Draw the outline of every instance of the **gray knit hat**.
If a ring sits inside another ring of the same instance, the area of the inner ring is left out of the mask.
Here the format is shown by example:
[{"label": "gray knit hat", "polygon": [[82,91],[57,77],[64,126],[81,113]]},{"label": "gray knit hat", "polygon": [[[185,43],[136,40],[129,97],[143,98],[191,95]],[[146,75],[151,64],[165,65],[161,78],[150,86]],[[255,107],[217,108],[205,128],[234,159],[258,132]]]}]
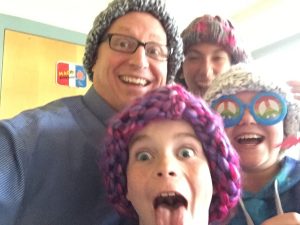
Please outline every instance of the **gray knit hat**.
[{"label": "gray knit hat", "polygon": [[239,92],[246,91],[271,91],[279,94],[285,98],[288,104],[288,110],[287,115],[284,121],[284,130],[286,135],[292,135],[297,136],[297,131],[299,130],[300,120],[300,107],[299,103],[295,100],[291,92],[289,87],[284,83],[276,81],[269,77],[269,78],[259,72],[249,65],[242,64],[238,64],[233,66],[230,70],[214,79],[210,87],[207,91],[204,97],[206,101],[210,104],[215,100],[224,95],[233,95]]},{"label": "gray knit hat", "polygon": [[96,59],[97,51],[99,44],[114,20],[128,13],[133,11],[146,12],[151,14],[159,20],[165,30],[167,37],[167,44],[170,54],[168,58],[168,67],[167,82],[173,81],[176,73],[180,65],[183,58],[182,51],[182,41],[179,34],[177,25],[176,25],[174,20],[169,13],[166,8],[165,2],[161,0],[113,0],[104,11],[103,11],[96,17],[92,28],[89,33],[87,37],[85,51],[83,60],[83,64],[85,69],[88,74],[91,81],[93,80],[93,75],[92,68],[95,63]]}]

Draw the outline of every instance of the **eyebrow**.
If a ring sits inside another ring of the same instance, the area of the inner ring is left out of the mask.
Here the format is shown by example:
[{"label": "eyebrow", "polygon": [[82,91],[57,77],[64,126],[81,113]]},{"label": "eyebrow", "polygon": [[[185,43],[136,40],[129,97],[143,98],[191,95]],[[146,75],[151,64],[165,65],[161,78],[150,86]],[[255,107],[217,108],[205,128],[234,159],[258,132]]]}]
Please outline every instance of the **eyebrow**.
[{"label": "eyebrow", "polygon": [[134,136],[130,141],[128,145],[129,149],[135,142],[137,142],[143,139],[149,139],[149,136],[147,135],[136,135],[138,136]]},{"label": "eyebrow", "polygon": [[189,133],[185,132],[181,132],[183,133],[178,133],[174,136],[177,138],[182,137],[191,137],[197,140],[199,140],[197,136],[194,134]]},{"label": "eyebrow", "polygon": [[[186,54],[186,55],[190,53],[190,54],[194,54],[192,53],[196,54],[205,55],[207,55],[200,50],[196,49],[190,49]],[[228,52],[224,49],[220,47],[219,47],[213,51],[212,54],[224,53],[226,53]]]},{"label": "eyebrow", "polygon": [[[143,135],[138,135],[132,138],[129,143],[128,146],[129,148],[135,143],[141,140],[146,139],[150,139],[150,136],[148,135],[141,134]],[[174,139],[176,139],[182,137],[190,137],[194,139],[199,142],[201,142],[201,140],[194,134],[189,133],[185,132],[181,132],[183,133],[179,133],[175,134]]]},{"label": "eyebrow", "polygon": [[[133,37],[131,33],[129,33],[133,30],[132,29],[126,26],[122,25],[116,27],[119,31],[127,33],[125,34],[121,34],[124,35],[135,38],[137,37]],[[150,33],[150,38],[156,39],[160,39],[154,41],[160,44],[165,45],[167,45],[167,41],[166,39],[166,43],[159,43],[162,42],[164,42],[159,35],[158,35],[154,33]],[[110,31],[109,34],[110,32],[114,33],[118,33],[118,31]],[[139,40],[142,41],[144,40]],[[159,42],[156,41],[161,41]]]}]

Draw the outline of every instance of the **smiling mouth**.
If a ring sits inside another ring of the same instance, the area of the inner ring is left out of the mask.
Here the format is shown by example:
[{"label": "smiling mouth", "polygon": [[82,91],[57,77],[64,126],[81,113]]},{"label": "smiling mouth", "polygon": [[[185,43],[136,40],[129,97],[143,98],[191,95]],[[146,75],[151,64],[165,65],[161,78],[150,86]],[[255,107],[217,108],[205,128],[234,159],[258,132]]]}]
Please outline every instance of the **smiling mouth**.
[{"label": "smiling mouth", "polygon": [[151,82],[143,78],[128,76],[119,76],[120,80],[127,84],[129,84],[141,86],[143,87],[148,85]]},{"label": "smiling mouth", "polygon": [[265,137],[257,134],[247,134],[245,135],[241,135],[237,137],[236,136],[236,141],[240,144],[249,144],[256,145],[262,143],[264,141]]},{"label": "smiling mouth", "polygon": [[183,197],[180,193],[174,192],[164,192],[162,193],[154,199],[154,204],[153,202],[154,208],[155,209],[156,209],[161,206],[166,207],[172,209],[176,209],[182,206],[184,206],[186,209],[188,205],[188,203],[184,196]]}]

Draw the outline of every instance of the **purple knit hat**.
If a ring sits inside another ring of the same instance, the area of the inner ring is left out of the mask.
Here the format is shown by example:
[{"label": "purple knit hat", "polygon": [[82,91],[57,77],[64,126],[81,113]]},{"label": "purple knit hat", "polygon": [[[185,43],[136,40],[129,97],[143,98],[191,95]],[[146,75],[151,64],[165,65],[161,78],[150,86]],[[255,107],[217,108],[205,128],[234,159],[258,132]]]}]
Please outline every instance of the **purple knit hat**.
[{"label": "purple knit hat", "polygon": [[222,121],[220,117],[211,111],[207,104],[201,99],[195,97],[179,85],[173,85],[171,86],[165,86],[149,92],[143,97],[139,98],[130,106],[112,118],[109,124],[105,141],[105,147],[103,157],[100,163],[109,200],[118,212],[127,216],[138,218],[136,212],[131,204],[126,198],[127,190],[127,180],[126,175],[129,152],[128,146],[131,138],[153,120],[184,120],[192,126],[203,147],[204,152],[208,162],[212,179],[214,191],[209,211],[209,221],[222,220],[228,216],[231,208],[235,206],[240,195],[240,180],[238,156],[229,141],[224,131]]}]

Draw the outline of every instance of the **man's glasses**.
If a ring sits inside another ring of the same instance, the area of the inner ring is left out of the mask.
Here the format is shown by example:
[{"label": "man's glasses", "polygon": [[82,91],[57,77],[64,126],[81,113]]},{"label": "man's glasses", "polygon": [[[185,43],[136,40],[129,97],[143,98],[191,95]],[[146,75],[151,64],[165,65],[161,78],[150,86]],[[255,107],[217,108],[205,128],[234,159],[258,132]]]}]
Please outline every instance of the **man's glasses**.
[{"label": "man's glasses", "polygon": [[143,46],[145,49],[145,53],[147,56],[156,60],[163,61],[167,60],[169,55],[168,49],[166,45],[159,44],[154,42],[147,42],[145,43],[138,40],[132,37],[124,35],[116,34],[108,34],[104,37],[103,41],[109,40],[109,45],[111,49],[120,52],[127,53],[131,54],[135,52],[139,46]]},{"label": "man's glasses", "polygon": [[251,100],[250,104],[243,103],[240,99],[233,95],[226,95],[221,97],[217,99],[212,102],[212,108],[216,110],[222,117],[224,122],[225,127],[231,127],[239,124],[243,116],[246,108],[248,109],[255,121],[263,125],[269,126],[277,123],[283,120],[287,113],[287,104],[284,98],[280,95],[276,93],[272,92],[260,92]]}]

